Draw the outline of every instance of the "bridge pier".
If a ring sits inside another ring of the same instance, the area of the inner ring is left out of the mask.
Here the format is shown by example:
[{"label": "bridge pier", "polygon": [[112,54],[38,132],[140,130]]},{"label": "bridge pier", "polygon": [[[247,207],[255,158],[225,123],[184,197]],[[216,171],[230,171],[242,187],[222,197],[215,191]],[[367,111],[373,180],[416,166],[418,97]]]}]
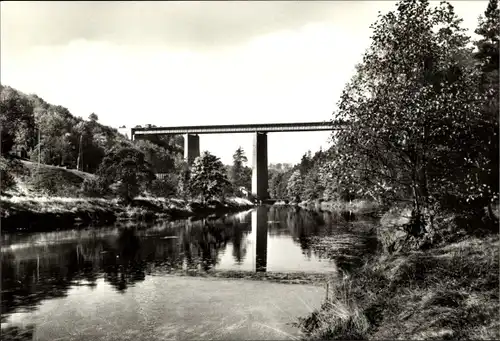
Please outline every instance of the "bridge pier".
[{"label": "bridge pier", "polygon": [[200,156],[199,140],[199,136],[196,134],[184,134],[184,158],[190,167],[196,157]]},{"label": "bridge pier", "polygon": [[268,198],[268,169],[267,146],[267,133],[263,132],[256,132],[254,136],[253,153],[252,185],[252,193],[258,200],[263,200]]}]

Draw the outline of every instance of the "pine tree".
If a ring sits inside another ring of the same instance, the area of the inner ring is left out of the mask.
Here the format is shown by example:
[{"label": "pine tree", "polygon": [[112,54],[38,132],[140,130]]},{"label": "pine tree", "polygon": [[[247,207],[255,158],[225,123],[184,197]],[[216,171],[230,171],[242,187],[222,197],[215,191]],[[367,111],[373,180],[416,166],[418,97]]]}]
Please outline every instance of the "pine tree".
[{"label": "pine tree", "polygon": [[251,172],[247,171],[250,169],[244,165],[248,160],[243,149],[240,146],[233,155],[233,164],[230,171],[230,178],[234,188],[235,192],[238,192],[239,187],[246,187],[248,190],[251,182]]}]

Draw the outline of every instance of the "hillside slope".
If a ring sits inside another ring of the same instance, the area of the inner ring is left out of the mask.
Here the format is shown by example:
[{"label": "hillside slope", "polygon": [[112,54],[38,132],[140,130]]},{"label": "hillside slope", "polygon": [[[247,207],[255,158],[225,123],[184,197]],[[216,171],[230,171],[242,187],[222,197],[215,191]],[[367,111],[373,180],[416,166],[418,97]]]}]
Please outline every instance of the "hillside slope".
[{"label": "hillside slope", "polygon": [[26,160],[11,160],[12,173],[10,173],[14,179],[14,186],[4,192],[8,195],[19,196],[30,196],[37,197],[47,195],[56,195],[68,197],[77,197],[81,195],[81,185],[85,179],[94,178],[95,175],[73,169],[69,169],[62,167],[40,164]]}]

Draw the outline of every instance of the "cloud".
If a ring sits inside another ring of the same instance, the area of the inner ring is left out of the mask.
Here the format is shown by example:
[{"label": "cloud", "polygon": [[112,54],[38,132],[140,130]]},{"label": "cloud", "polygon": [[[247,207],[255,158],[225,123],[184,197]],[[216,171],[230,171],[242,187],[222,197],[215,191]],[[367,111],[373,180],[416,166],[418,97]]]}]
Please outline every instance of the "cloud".
[{"label": "cloud", "polygon": [[76,39],[106,41],[118,44],[151,45],[164,45],[174,48],[204,49],[243,43],[253,37],[287,29],[296,29],[308,23],[328,22],[342,25],[347,29],[356,30],[357,22],[351,17],[362,17],[370,11],[372,6],[365,2],[344,2],[338,1],[326,2],[312,1],[308,2],[286,1],[241,2],[235,1],[192,2],[188,1],[174,2],[120,2],[116,1],[88,2],[72,1],[73,2],[2,2],[1,7],[2,42],[9,49],[20,51],[35,45],[64,45]]},{"label": "cloud", "polygon": [[[384,13],[394,8],[394,1],[320,1],[178,2],[1,2],[1,82],[25,92],[37,94],[49,102],[66,106],[74,115],[86,117],[92,112],[97,113],[102,123],[115,126],[152,123],[159,125],[254,123],[325,120],[330,118],[342,89],[353,73],[354,66],[370,43],[370,24],[376,20],[378,10]],[[297,160],[308,149],[315,150],[326,142],[327,133],[269,134],[270,162]],[[250,153],[252,149],[252,136],[244,135],[202,136],[202,147],[214,151],[228,162],[239,143]],[[477,17],[488,6],[486,1],[453,1],[457,14],[465,19],[465,26],[473,29],[477,24]]]}]

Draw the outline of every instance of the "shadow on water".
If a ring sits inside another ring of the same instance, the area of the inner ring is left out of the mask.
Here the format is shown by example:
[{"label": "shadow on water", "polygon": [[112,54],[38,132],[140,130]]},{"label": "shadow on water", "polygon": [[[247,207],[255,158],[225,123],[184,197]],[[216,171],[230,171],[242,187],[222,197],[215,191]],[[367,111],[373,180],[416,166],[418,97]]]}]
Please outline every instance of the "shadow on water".
[{"label": "shadow on water", "polygon": [[[278,269],[285,271],[296,269],[327,272],[328,259],[335,259],[337,267],[348,268],[356,265],[350,251],[374,246],[364,242],[357,246],[345,245],[346,249],[337,255],[325,255],[311,244],[311,237],[341,235],[352,220],[328,212],[310,211],[287,207],[262,206],[254,210],[204,219],[194,219],[98,230],[93,229],[44,233],[2,235],[2,247],[1,260],[2,268],[1,319],[3,323],[9,313],[32,310],[43,300],[66,296],[70,288],[83,284],[95,289],[98,278],[102,278],[118,292],[123,293],[131,286],[146,279],[146,275],[159,275],[170,272],[191,270],[206,271],[216,268],[263,272]],[[9,333],[29,336],[29,328],[22,331],[11,329]]]}]

